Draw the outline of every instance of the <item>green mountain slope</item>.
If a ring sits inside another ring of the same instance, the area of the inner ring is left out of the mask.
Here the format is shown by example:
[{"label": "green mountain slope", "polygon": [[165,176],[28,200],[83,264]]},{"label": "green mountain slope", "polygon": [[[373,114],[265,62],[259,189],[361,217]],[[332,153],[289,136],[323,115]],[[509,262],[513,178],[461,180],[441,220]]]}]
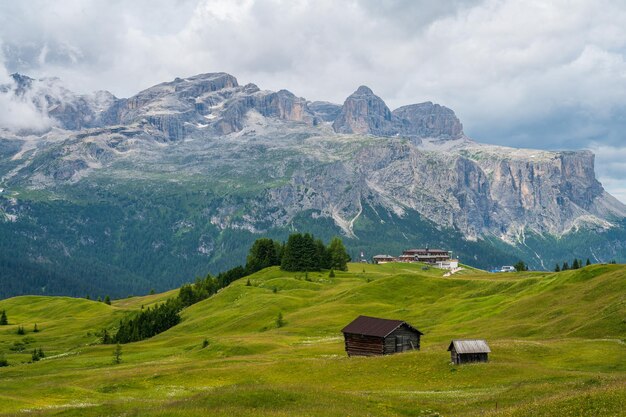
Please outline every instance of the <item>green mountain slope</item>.
[{"label": "green mountain slope", "polygon": [[[330,280],[327,273],[293,274],[272,267],[251,276],[249,287],[242,278],[210,298],[183,310],[183,323],[151,339],[123,346],[122,364],[112,365],[112,345],[97,345],[96,333],[104,327],[113,329],[121,316],[172,296],[174,292],[114,301],[112,306],[88,300],[53,297],[19,297],[0,301],[0,310],[7,310],[10,326],[0,326],[0,353],[5,355],[11,366],[0,369],[0,413],[21,415],[30,411],[42,415],[146,415],[150,416],[241,415],[249,416],[328,415],[424,416],[429,415],[622,415],[626,403],[625,322],[626,267],[622,265],[598,265],[556,274],[538,273],[494,274],[468,271],[446,278],[441,271],[405,264],[368,265],[350,264],[350,270]],[[340,329],[359,314],[404,319],[425,333],[421,351],[376,358],[346,358]],[[446,348],[451,338],[487,338],[493,352],[487,364],[451,366]],[[36,363],[28,363],[31,349],[42,347],[48,357]],[[277,329],[275,322],[279,311],[287,324]],[[24,325],[27,335],[16,335],[17,325]],[[27,346],[23,353],[14,351],[19,342]],[[36,322],[42,332],[30,332]],[[205,337],[210,345],[201,347]]]}]

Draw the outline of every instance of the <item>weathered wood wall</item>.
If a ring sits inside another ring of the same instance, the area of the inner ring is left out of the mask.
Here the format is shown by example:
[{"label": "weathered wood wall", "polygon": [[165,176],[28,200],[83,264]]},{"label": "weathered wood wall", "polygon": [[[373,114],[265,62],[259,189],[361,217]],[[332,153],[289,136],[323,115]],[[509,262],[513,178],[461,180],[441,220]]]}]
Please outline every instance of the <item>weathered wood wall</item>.
[{"label": "weathered wood wall", "polygon": [[[384,353],[387,354],[420,349],[420,335],[411,330],[406,326],[403,325],[394,331],[385,338],[385,344]],[[403,337],[403,342],[402,346],[398,346],[398,337]]]},{"label": "weathered wood wall", "polygon": [[458,354],[455,350],[451,350],[451,361],[456,364],[470,363],[475,362],[488,362],[488,353],[476,353]]},{"label": "weathered wood wall", "polygon": [[344,333],[345,343],[345,348],[348,356],[365,356],[384,355],[384,339],[380,337],[369,336]]}]

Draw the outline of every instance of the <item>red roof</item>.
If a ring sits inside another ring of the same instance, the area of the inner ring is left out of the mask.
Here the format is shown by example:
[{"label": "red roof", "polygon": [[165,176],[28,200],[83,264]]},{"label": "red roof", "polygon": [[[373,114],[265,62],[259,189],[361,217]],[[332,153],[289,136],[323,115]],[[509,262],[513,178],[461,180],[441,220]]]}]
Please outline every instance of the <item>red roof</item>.
[{"label": "red roof", "polygon": [[370,336],[385,337],[402,325],[407,325],[408,327],[421,335],[424,334],[404,321],[400,320],[394,320],[371,317],[361,315],[341,330],[343,333],[360,334]]}]

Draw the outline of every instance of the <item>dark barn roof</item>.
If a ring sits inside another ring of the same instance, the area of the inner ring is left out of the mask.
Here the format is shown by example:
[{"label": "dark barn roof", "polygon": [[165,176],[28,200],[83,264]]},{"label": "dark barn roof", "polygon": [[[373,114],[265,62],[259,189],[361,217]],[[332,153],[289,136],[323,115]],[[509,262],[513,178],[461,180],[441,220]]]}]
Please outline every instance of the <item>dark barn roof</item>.
[{"label": "dark barn roof", "polygon": [[458,353],[462,354],[471,353],[490,353],[491,351],[485,340],[453,340],[449,346],[448,351],[452,350],[452,347]]},{"label": "dark barn roof", "polygon": [[394,320],[371,317],[362,315],[353,320],[352,322],[342,329],[342,333],[359,334],[378,337],[385,337],[387,336],[399,327],[403,325],[407,325],[412,330],[422,335],[422,333],[404,321],[400,320]]}]

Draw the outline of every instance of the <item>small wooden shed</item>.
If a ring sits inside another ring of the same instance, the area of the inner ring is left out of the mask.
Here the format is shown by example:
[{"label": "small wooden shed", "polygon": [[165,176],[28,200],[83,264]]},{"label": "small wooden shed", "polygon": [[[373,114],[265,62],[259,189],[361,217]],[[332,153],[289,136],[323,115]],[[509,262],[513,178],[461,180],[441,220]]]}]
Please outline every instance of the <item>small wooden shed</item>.
[{"label": "small wooden shed", "polygon": [[420,337],[424,334],[403,320],[394,320],[364,316],[359,316],[348,325],[342,329],[345,341],[345,350],[349,356],[366,356],[383,355],[420,349]]},{"label": "small wooden shed", "polygon": [[448,349],[451,353],[451,361],[455,364],[459,364],[475,362],[488,362],[488,355],[491,351],[485,340],[452,340]]}]

